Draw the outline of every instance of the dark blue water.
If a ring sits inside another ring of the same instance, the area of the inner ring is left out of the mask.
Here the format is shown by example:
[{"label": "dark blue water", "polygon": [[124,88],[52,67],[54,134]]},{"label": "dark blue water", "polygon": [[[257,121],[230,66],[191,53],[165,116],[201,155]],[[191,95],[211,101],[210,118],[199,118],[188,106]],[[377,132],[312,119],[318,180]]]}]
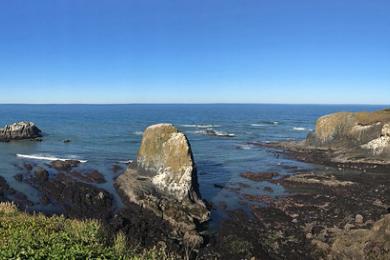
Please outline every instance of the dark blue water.
[{"label": "dark blue water", "polygon": [[[308,132],[314,128],[315,122],[319,116],[338,111],[371,111],[384,108],[379,106],[284,105],[0,105],[0,125],[21,121],[33,121],[44,131],[45,135],[43,142],[24,141],[20,142],[0,143],[0,173],[17,189],[29,195],[37,200],[37,192],[29,186],[15,182],[13,177],[18,171],[14,164],[27,159],[16,158],[16,154],[47,156],[63,158],[88,160],[87,167],[100,169],[109,181],[103,187],[112,190],[112,164],[119,162],[134,159],[142,137],[142,132],[148,125],[164,122],[174,123],[180,130],[186,133],[191,143],[198,169],[200,186],[202,196],[216,205],[224,202],[231,208],[238,206],[241,199],[229,189],[216,188],[213,184],[236,186],[242,183],[250,185],[243,191],[248,193],[263,194],[263,186],[270,186],[276,191],[271,195],[279,195],[285,193],[281,187],[265,182],[256,183],[239,177],[240,173],[247,171],[274,171],[284,174],[289,174],[288,166],[296,166],[303,169],[311,166],[281,158],[277,158],[270,150],[249,143],[305,138]],[[207,136],[202,133],[208,126],[218,131],[233,134],[236,137],[225,137]],[[70,139],[72,143],[64,144],[64,139]],[[214,214],[216,219],[219,214],[218,209]]]}]

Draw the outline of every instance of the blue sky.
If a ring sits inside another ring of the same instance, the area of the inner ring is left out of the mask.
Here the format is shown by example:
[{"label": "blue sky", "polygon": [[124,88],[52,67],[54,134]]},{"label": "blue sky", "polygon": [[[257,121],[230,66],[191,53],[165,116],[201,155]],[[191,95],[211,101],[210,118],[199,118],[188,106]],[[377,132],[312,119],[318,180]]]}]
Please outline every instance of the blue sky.
[{"label": "blue sky", "polygon": [[390,1],[386,0],[283,0],[159,0],[122,1],[108,0],[47,0],[35,1],[13,0],[0,2],[0,103],[273,103],[319,103],[390,104]]}]

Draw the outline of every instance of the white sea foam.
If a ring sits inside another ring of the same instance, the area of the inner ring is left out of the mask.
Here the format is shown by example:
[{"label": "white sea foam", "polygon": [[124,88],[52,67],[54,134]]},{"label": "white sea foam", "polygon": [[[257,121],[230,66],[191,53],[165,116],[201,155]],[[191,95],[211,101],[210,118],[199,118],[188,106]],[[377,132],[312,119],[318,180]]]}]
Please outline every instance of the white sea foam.
[{"label": "white sea foam", "polygon": [[280,123],[277,121],[260,121],[259,123],[255,123],[251,124],[250,125],[254,127],[263,127],[271,125],[277,125]]},{"label": "white sea foam", "polygon": [[235,137],[235,134],[231,133],[224,132],[222,131],[218,131],[214,130],[215,135],[218,136],[233,137]]},{"label": "white sea foam", "polygon": [[304,127],[293,127],[293,130],[296,131],[308,131],[311,130]]},{"label": "white sea foam", "polygon": [[125,164],[129,164],[133,162],[133,160],[128,160],[126,161],[120,161],[117,163]]},{"label": "white sea foam", "polygon": [[250,144],[241,144],[237,146],[239,149],[245,150],[249,150],[253,149],[254,146]]},{"label": "white sea foam", "polygon": [[[67,158],[69,159],[60,158],[49,155],[30,155],[20,154],[16,154],[17,157],[22,158],[36,160],[57,161],[56,160],[62,161],[73,160],[77,160],[81,162],[82,163],[86,163],[87,161],[88,160],[83,160],[73,159],[73,158],[71,159]],[[74,157],[73,155],[72,157]]]},{"label": "white sea foam", "polygon": [[206,124],[185,124],[181,125],[182,127],[191,128],[207,128],[220,127],[220,125]]},{"label": "white sea foam", "polygon": [[135,131],[134,134],[137,135],[143,135],[143,131]]}]

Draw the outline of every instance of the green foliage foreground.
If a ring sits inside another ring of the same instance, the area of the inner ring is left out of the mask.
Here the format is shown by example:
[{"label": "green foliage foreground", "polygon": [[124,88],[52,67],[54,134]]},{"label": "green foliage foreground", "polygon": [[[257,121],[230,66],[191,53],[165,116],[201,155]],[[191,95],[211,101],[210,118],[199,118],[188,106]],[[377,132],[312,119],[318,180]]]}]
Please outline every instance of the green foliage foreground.
[{"label": "green foliage foreground", "polygon": [[161,250],[145,250],[141,252],[131,249],[127,244],[126,238],[122,233],[118,233],[115,238],[110,240],[105,233],[100,223],[95,220],[82,220],[68,219],[62,216],[55,216],[47,217],[41,214],[33,214],[33,215],[18,211],[13,204],[1,202],[0,205],[0,259],[135,259],[169,259]]}]

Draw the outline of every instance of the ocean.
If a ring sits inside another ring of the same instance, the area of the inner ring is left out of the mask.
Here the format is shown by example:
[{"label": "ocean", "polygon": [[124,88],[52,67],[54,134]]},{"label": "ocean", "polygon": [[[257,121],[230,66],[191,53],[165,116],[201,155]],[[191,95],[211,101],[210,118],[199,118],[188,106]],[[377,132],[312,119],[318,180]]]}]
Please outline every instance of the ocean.
[{"label": "ocean", "polygon": [[[148,105],[0,105],[0,126],[20,121],[32,121],[44,132],[43,142],[25,141],[0,143],[0,175],[4,176],[13,188],[26,194],[36,203],[35,208],[40,209],[38,192],[30,186],[16,181],[13,176],[18,173],[17,165],[26,161],[33,161],[37,163],[46,163],[45,158],[52,157],[56,158],[85,160],[83,167],[97,169],[104,174],[108,182],[98,185],[113,192],[113,180],[112,165],[118,163],[126,166],[125,162],[135,159],[141,141],[143,130],[150,125],[163,122],[172,123],[187,135],[190,141],[197,166],[201,195],[214,205],[226,205],[222,207],[215,206],[211,217],[216,221],[225,215],[223,208],[232,209],[243,206],[241,197],[234,194],[234,187],[244,189],[246,193],[263,194],[273,196],[283,195],[286,191],[279,185],[266,182],[255,182],[239,177],[242,172],[275,172],[288,175],[291,168],[307,169],[315,166],[278,156],[270,150],[255,144],[272,141],[304,139],[308,133],[314,129],[316,119],[323,115],[339,111],[372,111],[385,108],[381,106],[349,105],[277,105],[255,104],[241,105],[237,104],[167,105]],[[209,136],[204,133],[206,129],[216,130],[217,136]],[[275,190],[271,193],[264,190],[265,185]],[[121,205],[120,200],[116,197],[117,206]],[[71,139],[70,143],[63,142]]]}]

